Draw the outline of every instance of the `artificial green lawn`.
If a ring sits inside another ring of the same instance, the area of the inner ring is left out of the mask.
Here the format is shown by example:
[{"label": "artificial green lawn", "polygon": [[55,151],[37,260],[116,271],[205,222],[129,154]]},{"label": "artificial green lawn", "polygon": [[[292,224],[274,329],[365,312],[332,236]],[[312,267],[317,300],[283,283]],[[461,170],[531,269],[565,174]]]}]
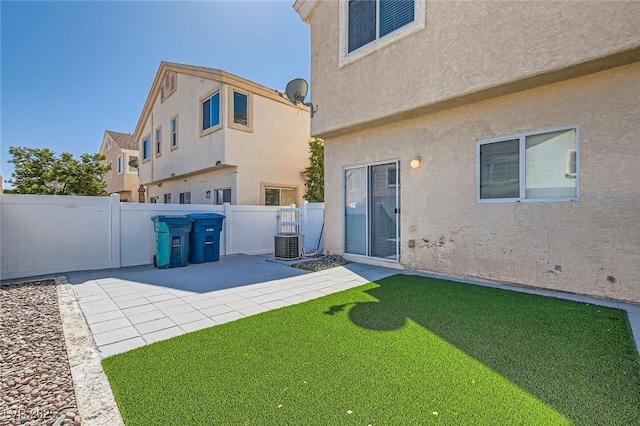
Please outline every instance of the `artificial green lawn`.
[{"label": "artificial green lawn", "polygon": [[440,423],[458,425],[529,425],[533,424],[628,425],[640,423],[640,363],[625,311],[544,297],[412,276],[398,275],[357,288],[164,341],[102,360],[126,425],[277,425],[399,425]]}]

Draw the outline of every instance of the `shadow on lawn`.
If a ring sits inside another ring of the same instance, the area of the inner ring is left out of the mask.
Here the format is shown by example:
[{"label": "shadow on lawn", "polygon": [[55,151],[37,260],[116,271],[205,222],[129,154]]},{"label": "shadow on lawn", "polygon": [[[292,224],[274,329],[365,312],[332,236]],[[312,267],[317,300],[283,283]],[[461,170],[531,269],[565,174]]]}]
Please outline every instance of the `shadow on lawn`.
[{"label": "shadow on lawn", "polygon": [[635,423],[640,405],[640,369],[631,337],[625,312],[618,310],[515,292],[432,279],[399,275],[375,282],[379,287],[365,291],[379,301],[334,306],[324,313],[332,315],[348,309],[349,318],[357,325],[370,330],[389,331],[402,328],[409,319],[422,326],[565,415],[577,424],[625,424],[625,419]]}]

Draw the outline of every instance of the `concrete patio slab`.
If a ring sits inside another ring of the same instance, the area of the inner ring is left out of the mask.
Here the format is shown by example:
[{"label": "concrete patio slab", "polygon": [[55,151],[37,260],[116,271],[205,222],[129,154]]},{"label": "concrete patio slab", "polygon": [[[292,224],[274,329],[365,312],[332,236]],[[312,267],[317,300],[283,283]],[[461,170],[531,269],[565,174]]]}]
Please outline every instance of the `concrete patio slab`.
[{"label": "concrete patio slab", "polygon": [[162,270],[149,266],[69,273],[66,278],[71,283],[94,336],[100,355],[105,357],[178,335],[293,304],[300,303],[370,281],[372,277],[383,277],[395,274],[396,270],[367,266],[348,265],[359,273],[346,268],[336,268],[314,273],[267,261],[264,257],[241,255],[222,256],[219,262]]}]

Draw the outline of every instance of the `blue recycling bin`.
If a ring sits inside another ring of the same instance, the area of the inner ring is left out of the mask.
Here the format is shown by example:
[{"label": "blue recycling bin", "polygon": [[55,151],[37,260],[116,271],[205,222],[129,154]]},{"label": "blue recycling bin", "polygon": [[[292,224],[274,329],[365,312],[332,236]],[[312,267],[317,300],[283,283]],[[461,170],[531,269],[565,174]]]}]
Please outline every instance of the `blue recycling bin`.
[{"label": "blue recycling bin", "polygon": [[195,213],[186,215],[193,219],[190,241],[189,262],[196,264],[201,263],[218,261],[220,253],[220,234],[225,216],[214,213]]},{"label": "blue recycling bin", "polygon": [[153,259],[154,266],[161,269],[186,266],[188,262],[189,238],[193,219],[186,216],[179,216],[159,215],[151,218],[154,224],[154,228],[156,235],[156,253]]}]

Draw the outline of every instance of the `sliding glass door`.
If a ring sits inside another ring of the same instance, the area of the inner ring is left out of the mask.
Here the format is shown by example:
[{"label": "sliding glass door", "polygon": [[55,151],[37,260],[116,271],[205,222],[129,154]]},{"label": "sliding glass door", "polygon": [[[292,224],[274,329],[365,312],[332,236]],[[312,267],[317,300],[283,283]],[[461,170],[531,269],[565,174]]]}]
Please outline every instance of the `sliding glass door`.
[{"label": "sliding glass door", "polygon": [[345,169],[345,253],[399,261],[399,190],[400,180],[398,162],[392,162]]}]

